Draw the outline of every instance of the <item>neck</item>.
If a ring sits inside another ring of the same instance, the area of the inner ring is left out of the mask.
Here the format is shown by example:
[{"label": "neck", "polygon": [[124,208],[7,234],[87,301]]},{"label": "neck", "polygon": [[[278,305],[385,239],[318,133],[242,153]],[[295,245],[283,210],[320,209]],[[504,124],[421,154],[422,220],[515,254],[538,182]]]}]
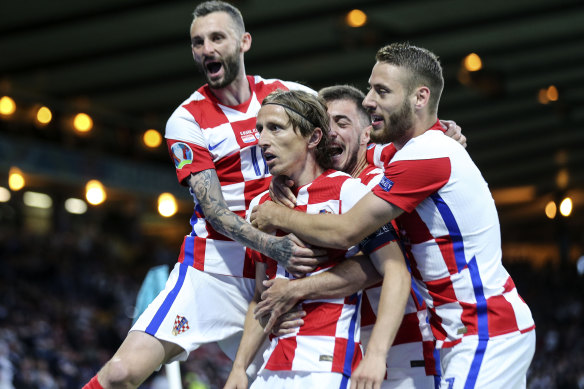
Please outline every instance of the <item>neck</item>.
[{"label": "neck", "polygon": [[396,140],[393,142],[397,150],[399,150],[404,147],[406,143],[413,138],[423,134],[435,124],[438,119],[436,115],[420,113],[419,115],[414,115],[414,121],[413,125],[406,133],[401,139]]},{"label": "neck", "polygon": [[359,151],[359,153],[356,164],[355,165],[348,173],[354,178],[358,178],[363,171],[369,164],[367,163],[366,152],[366,147],[361,147]]},{"label": "neck", "polygon": [[303,186],[308,184],[312,182],[324,172],[324,169],[317,164],[315,159],[313,155],[308,155],[306,160],[304,164],[301,169],[295,173],[288,176],[293,180],[295,184],[295,188]]},{"label": "neck", "polygon": [[251,91],[249,83],[244,70],[242,70],[236,79],[228,85],[222,88],[217,89],[211,88],[210,89],[213,94],[221,104],[228,106],[237,106],[247,101],[251,96]]}]

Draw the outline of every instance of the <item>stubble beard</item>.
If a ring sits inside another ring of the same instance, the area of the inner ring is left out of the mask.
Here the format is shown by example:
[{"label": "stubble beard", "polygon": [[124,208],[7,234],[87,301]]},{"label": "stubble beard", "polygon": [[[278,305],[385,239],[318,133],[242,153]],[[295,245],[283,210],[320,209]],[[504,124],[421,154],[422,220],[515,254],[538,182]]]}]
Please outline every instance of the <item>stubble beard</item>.
[{"label": "stubble beard", "polygon": [[375,131],[371,131],[370,137],[372,142],[380,144],[384,144],[397,141],[404,138],[409,129],[413,127],[413,115],[411,103],[406,99],[398,111],[391,114],[388,119],[390,123],[384,122],[385,126],[382,130]]},{"label": "stubble beard", "polygon": [[223,77],[217,80],[212,80],[209,76],[207,70],[205,66],[202,62],[195,61],[196,67],[199,72],[204,76],[209,86],[213,89],[220,89],[225,87],[231,84],[236,78],[240,70],[241,66],[241,62],[238,54],[239,52],[239,46],[234,52],[226,57],[222,60],[218,60],[220,61],[224,70],[224,74]]}]

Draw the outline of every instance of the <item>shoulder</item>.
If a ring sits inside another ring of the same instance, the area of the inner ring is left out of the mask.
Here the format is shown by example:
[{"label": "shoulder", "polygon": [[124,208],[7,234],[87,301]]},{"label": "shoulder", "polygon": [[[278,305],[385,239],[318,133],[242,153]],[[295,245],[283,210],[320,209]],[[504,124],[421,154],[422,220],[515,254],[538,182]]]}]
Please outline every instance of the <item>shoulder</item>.
[{"label": "shoulder", "polygon": [[255,75],[253,78],[256,94],[262,94],[263,91],[266,96],[271,92],[277,89],[286,90],[302,90],[309,93],[316,95],[318,93],[310,88],[297,82],[287,81],[282,80],[278,79],[265,79],[260,76]]},{"label": "shoulder", "polygon": [[431,130],[412,139],[401,149],[397,152],[391,162],[393,162],[404,159],[421,159],[444,158],[450,158],[454,153],[465,149],[460,144],[444,134],[441,131]]}]

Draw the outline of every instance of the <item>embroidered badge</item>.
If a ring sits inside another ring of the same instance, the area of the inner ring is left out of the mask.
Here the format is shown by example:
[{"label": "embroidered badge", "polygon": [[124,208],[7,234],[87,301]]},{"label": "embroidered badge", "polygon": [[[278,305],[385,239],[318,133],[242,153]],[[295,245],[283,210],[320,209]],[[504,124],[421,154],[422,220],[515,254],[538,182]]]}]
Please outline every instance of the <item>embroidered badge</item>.
[{"label": "embroidered badge", "polygon": [[177,142],[171,146],[172,156],[174,162],[177,169],[182,169],[184,166],[193,162],[193,152],[189,145],[181,142]]},{"label": "embroidered badge", "polygon": [[319,357],[319,361],[324,362],[332,362],[333,360],[333,356],[331,355],[320,355]]},{"label": "embroidered badge", "polygon": [[321,209],[319,212],[319,214],[331,214],[332,212],[330,210],[326,209]]},{"label": "embroidered badge", "polygon": [[394,184],[393,181],[392,181],[386,177],[383,177],[379,183],[378,185],[385,191],[387,192],[391,189]]},{"label": "embroidered badge", "polygon": [[188,324],[188,320],[184,317],[177,315],[175,319],[174,325],[173,327],[172,334],[175,336],[186,331],[190,328]]}]

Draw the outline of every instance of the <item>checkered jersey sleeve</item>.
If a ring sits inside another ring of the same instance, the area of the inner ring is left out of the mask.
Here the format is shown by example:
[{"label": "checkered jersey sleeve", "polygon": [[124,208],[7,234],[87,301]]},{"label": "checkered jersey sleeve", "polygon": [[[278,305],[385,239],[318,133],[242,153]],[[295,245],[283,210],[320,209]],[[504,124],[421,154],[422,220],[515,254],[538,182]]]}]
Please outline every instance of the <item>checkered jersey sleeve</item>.
[{"label": "checkered jersey sleeve", "polygon": [[390,163],[385,170],[385,175],[380,182],[373,190],[374,194],[383,199],[409,213],[413,211],[422,201],[441,188],[449,181],[451,173],[451,166],[449,157],[441,158],[400,160]]},{"label": "checkered jersey sleeve", "polygon": [[[250,219],[253,208],[258,205],[270,199],[269,190],[265,190],[267,191],[261,193],[252,199],[249,205],[249,207],[246,213],[246,221],[251,223]],[[261,253],[255,250],[252,250],[248,248],[250,257],[254,263],[260,262],[263,263],[267,263],[268,257]]]},{"label": "checkered jersey sleeve", "polygon": [[182,106],[176,109],[167,122],[165,136],[167,143],[169,153],[175,165],[178,180],[181,184],[186,185],[185,178],[189,177],[192,173],[196,173],[208,169],[214,169],[215,167],[210,154],[207,148],[204,136],[200,127],[191,114]]}]

